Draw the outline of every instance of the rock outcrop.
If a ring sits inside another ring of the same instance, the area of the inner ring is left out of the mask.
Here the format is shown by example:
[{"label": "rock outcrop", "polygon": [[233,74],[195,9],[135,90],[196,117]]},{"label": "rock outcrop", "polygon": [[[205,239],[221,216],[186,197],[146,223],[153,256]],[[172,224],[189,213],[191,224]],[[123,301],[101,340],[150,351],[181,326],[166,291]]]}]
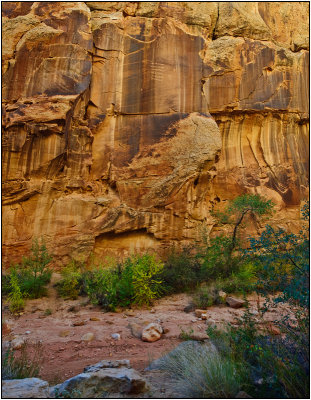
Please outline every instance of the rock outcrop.
[{"label": "rock outcrop", "polygon": [[204,227],[209,234],[215,223],[210,211],[241,193],[259,193],[273,200],[279,209],[275,223],[286,228],[298,229],[300,203],[308,195],[308,156],[309,52],[308,4],[304,3],[132,2],[7,2],[3,4],[2,127],[3,262],[8,264],[27,253],[33,238],[43,237],[56,262],[63,263],[72,258],[86,258],[93,252],[100,256],[110,253],[126,254],[130,251],[165,248],[174,242],[183,243],[200,239]]}]

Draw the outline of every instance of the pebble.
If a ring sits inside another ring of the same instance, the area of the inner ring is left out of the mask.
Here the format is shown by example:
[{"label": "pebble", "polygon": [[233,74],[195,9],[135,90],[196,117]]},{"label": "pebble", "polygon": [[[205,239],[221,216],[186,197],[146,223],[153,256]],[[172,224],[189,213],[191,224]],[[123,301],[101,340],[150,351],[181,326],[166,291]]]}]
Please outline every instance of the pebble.
[{"label": "pebble", "polygon": [[89,341],[88,342],[93,340],[94,338],[94,334],[90,332],[85,334],[84,334],[81,339],[85,341]]},{"label": "pebble", "polygon": [[27,335],[31,333],[32,332],[28,330],[24,333],[26,334],[27,334]]},{"label": "pebble", "polygon": [[114,334],[111,334],[111,337],[116,340],[120,340],[121,338],[120,334],[116,333],[112,333]]}]

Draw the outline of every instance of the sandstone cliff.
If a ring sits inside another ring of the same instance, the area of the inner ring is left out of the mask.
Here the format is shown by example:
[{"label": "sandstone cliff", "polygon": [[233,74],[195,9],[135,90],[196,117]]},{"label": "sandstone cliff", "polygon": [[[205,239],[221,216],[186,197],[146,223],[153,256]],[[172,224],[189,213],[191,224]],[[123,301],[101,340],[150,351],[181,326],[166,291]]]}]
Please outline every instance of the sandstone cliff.
[{"label": "sandstone cliff", "polygon": [[276,203],[278,211],[274,223],[292,229],[298,226],[300,203],[308,194],[308,174],[309,34],[307,2],[258,3],[162,2],[6,2],[2,4],[3,17],[2,87],[3,99],[2,139],[3,261],[18,259],[28,250],[34,237],[43,237],[58,262],[66,262],[71,257],[86,257],[92,252],[101,255],[111,251],[120,254],[135,250],[160,249],[174,243],[184,243],[199,239],[203,228],[210,232],[215,222],[211,215],[212,208],[225,204],[227,200],[246,192],[265,195]]}]

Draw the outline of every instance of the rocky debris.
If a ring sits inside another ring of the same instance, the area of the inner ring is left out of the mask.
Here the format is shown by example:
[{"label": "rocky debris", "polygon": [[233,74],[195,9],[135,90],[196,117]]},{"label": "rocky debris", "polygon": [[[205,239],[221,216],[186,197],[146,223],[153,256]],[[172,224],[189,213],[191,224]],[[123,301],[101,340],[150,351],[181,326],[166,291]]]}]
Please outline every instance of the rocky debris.
[{"label": "rocky debris", "polygon": [[206,313],[206,310],[200,309],[196,309],[194,312],[196,317],[199,318],[201,318],[202,313]]},{"label": "rocky debris", "polygon": [[122,359],[124,360],[103,360],[94,365],[89,366],[85,367],[83,372],[96,372],[104,368],[116,368],[125,367],[130,368],[130,361],[126,359]]},{"label": "rocky debris", "polygon": [[191,303],[192,304],[187,305],[184,309],[184,312],[189,313],[195,310],[195,305]]},{"label": "rocky debris", "polygon": [[229,296],[227,297],[226,298],[226,304],[230,306],[229,307],[237,309],[238,308],[240,308],[246,305],[246,301],[230,296]]},{"label": "rocky debris", "polygon": [[215,320],[211,318],[209,318],[206,320],[206,324],[211,327],[216,327],[217,325]]},{"label": "rocky debris", "polygon": [[85,321],[76,321],[75,323],[74,321],[72,325],[75,326],[82,326],[86,324]]},{"label": "rocky debris", "polygon": [[203,320],[207,320],[208,319],[208,315],[207,312],[201,314],[201,319]]},{"label": "rocky debris", "polygon": [[143,326],[135,322],[131,322],[128,326],[130,329],[133,336],[137,338],[141,339],[143,328]]},{"label": "rocky debris", "polygon": [[209,339],[209,337],[206,333],[202,332],[193,332],[190,336],[191,340],[198,341],[204,341]]},{"label": "rocky debris", "polygon": [[112,333],[111,336],[114,340],[120,340],[121,339],[121,335],[118,333]]},{"label": "rocky debris", "polygon": [[49,384],[45,381],[38,378],[28,378],[24,379],[2,380],[2,398],[49,398]]},{"label": "rocky debris", "polygon": [[267,329],[270,334],[277,336],[277,335],[281,335],[281,331],[279,327],[278,328],[275,324],[271,323],[268,323],[267,325]]},{"label": "rocky debris", "polygon": [[135,311],[131,309],[127,309],[129,310],[126,310],[124,314],[127,316],[131,317],[135,316]]},{"label": "rocky debris", "polygon": [[59,337],[66,337],[70,335],[70,330],[63,330],[65,331],[61,331],[59,334]]},{"label": "rocky debris", "polygon": [[96,317],[92,317],[91,316],[90,321],[100,321],[100,318]]},{"label": "rocky debris", "polygon": [[141,339],[144,341],[149,342],[154,342],[160,339],[162,335],[163,331],[163,329],[160,324],[156,323],[151,323],[145,327],[142,331]]},{"label": "rocky debris", "polygon": [[11,341],[11,345],[14,350],[18,350],[21,349],[22,345],[25,343],[25,339],[23,338],[16,338]]},{"label": "rocky debris", "polygon": [[227,293],[221,290],[219,291],[218,292],[218,297],[221,303],[225,303],[227,295]]},{"label": "rocky debris", "polygon": [[94,333],[89,332],[85,334],[81,337],[81,340],[85,341],[89,341],[87,342],[94,340],[95,336]]},{"label": "rocky debris", "polygon": [[66,393],[79,393],[79,396],[86,398],[98,397],[108,393],[117,393],[135,395],[143,393],[148,390],[148,386],[145,380],[138,372],[131,368],[128,360],[112,361],[104,360],[94,365],[85,368],[84,372],[67,380],[61,384],[57,385],[53,388],[54,395],[60,396]]}]

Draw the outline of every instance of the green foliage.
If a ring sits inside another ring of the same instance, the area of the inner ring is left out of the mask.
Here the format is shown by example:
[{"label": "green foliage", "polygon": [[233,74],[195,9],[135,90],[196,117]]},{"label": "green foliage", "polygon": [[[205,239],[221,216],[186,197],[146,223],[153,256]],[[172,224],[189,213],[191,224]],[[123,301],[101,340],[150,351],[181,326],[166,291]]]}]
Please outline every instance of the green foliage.
[{"label": "green foliage", "polygon": [[238,230],[242,223],[244,218],[247,214],[251,214],[254,218],[257,217],[261,217],[264,215],[270,215],[273,211],[273,205],[272,201],[264,198],[259,195],[247,194],[236,197],[230,202],[226,209],[223,213],[213,213],[218,218],[220,223],[232,224],[234,227],[232,235],[230,244],[228,245],[227,252],[229,252],[229,257],[233,251],[236,247],[237,241]]},{"label": "green foliage", "polygon": [[50,281],[52,273],[48,266],[52,259],[51,255],[48,252],[45,243],[42,241],[40,245],[39,242],[36,238],[31,246],[31,253],[28,257],[24,257],[21,264],[13,267],[18,278],[19,285],[23,296],[30,298],[38,298],[44,296],[46,293],[45,285]]},{"label": "green foliage", "polygon": [[73,260],[69,264],[62,269],[61,274],[62,278],[56,285],[57,291],[60,296],[68,299],[76,299],[80,293],[82,286],[82,271],[83,265],[80,264]]},{"label": "green foliage", "polygon": [[164,370],[173,376],[176,383],[176,387],[184,397],[191,398],[234,398],[239,391],[241,386],[241,378],[239,374],[234,361],[226,357],[223,357],[208,346],[204,345],[198,345],[189,341],[188,346],[177,348],[173,351],[162,358],[160,369]]},{"label": "green foliage", "polygon": [[[259,398],[310,398],[309,386],[310,363],[309,356],[309,246],[308,235],[305,228],[297,235],[267,226],[259,239],[250,239],[251,247],[246,254],[253,264],[257,263],[258,267],[254,269],[260,278],[256,285],[258,292],[266,296],[264,312],[280,303],[284,303],[291,314],[295,316],[294,322],[287,315],[280,321],[273,322],[281,328],[282,336],[272,337],[258,333],[255,320],[251,312],[247,309],[237,328],[231,326],[225,333],[209,328],[207,332],[221,355],[234,360],[243,379],[245,389],[252,397]],[[302,213],[307,222],[309,214],[306,205]],[[270,292],[279,294],[270,298]],[[247,271],[242,274],[242,278],[247,272]]]},{"label": "green foliage", "polygon": [[132,304],[145,305],[149,305],[155,298],[159,297],[161,290],[161,281],[158,277],[163,269],[163,264],[157,260],[153,255],[146,254],[141,256],[133,256],[126,259],[123,265],[117,265],[117,267],[106,269],[102,267],[87,272],[82,276],[85,283],[85,290],[93,303],[98,304],[107,310],[114,310],[117,306],[126,307]]},{"label": "green foliage", "polygon": [[155,277],[160,274],[164,267],[162,263],[156,260],[155,256],[146,254],[142,256],[135,256],[128,262],[132,263],[132,278],[134,294],[134,303],[141,305],[150,305],[154,299],[160,296],[161,292],[161,283],[163,282]]},{"label": "green foliage", "polygon": [[195,293],[193,297],[193,302],[196,307],[196,308],[205,309],[215,304],[221,304],[222,302],[220,298],[218,293],[218,289],[216,288],[215,284],[208,284],[210,285],[205,285],[200,287]]},{"label": "green foliage", "polygon": [[223,291],[227,293],[238,293],[242,294],[246,293],[250,293],[255,290],[256,286],[257,278],[257,270],[254,263],[248,262],[243,262],[241,261],[239,266],[238,271],[234,272],[227,278],[218,279],[215,283],[216,288]]},{"label": "green foliage", "polygon": [[26,340],[22,345],[19,355],[16,355],[15,351],[10,347],[2,353],[2,379],[21,379],[33,377],[39,377],[40,367],[43,360],[42,353],[42,346],[41,342],[36,342],[32,347],[31,351],[29,344]]},{"label": "green foliage", "polygon": [[261,263],[264,267],[260,275],[260,280],[259,285],[263,294],[267,295],[271,290],[283,292],[277,301],[290,301],[302,307],[307,307],[309,303],[309,255],[310,247],[307,233],[304,229],[297,235],[292,233],[288,233],[282,229],[275,229],[267,225],[259,239],[250,239],[250,245],[249,255],[253,255],[257,262]]},{"label": "green foliage", "polygon": [[90,299],[93,304],[97,304],[101,306],[107,310],[114,310],[117,305],[116,288],[116,274],[114,270],[109,269],[105,269],[102,267],[92,271],[89,271],[83,275],[83,277],[85,284],[85,290]]},{"label": "green foliage", "polygon": [[201,267],[198,258],[193,253],[193,248],[189,247],[184,247],[179,251],[174,248],[170,250],[159,278],[163,283],[163,289],[166,294],[179,293],[190,289],[196,287],[196,286],[200,280],[200,269]]},{"label": "green foliage", "polygon": [[10,304],[9,307],[10,311],[15,314],[21,312],[24,308],[25,303],[24,302],[20,287],[18,278],[17,273],[15,269],[14,268],[11,272],[10,276],[9,291],[8,299]]},{"label": "green foliage", "polygon": [[199,253],[198,257],[200,257],[202,261],[201,272],[201,278],[207,281],[210,280],[214,280],[227,277],[233,272],[237,270],[239,262],[239,258],[235,257],[231,257],[231,239],[227,237],[223,236],[219,236],[210,240],[210,245],[205,249]]},{"label": "green foliage", "polygon": [[233,215],[238,219],[242,213],[251,212],[259,216],[270,214],[273,208],[273,202],[270,200],[268,200],[259,195],[247,194],[236,197],[230,202],[227,208],[227,212],[229,215]]},{"label": "green foliage", "polygon": [[194,331],[191,327],[188,332],[185,330],[181,328],[180,327],[181,331],[181,332],[179,336],[181,340],[186,341],[193,340],[192,337],[192,336],[194,332]]}]

